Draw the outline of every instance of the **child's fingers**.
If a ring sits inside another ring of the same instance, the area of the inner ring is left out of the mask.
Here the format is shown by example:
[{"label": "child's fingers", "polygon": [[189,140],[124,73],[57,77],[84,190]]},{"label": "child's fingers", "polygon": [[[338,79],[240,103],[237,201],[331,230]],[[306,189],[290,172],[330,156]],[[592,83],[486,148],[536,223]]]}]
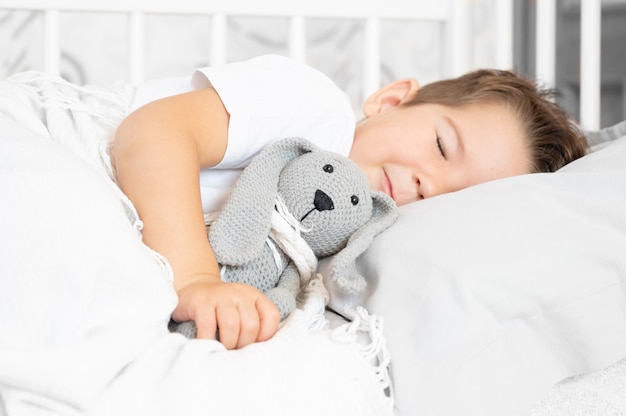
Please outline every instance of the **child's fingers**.
[{"label": "child's fingers", "polygon": [[231,304],[219,307],[216,311],[217,325],[219,332],[219,341],[228,349],[233,349],[237,346],[240,334],[240,329],[241,321],[238,309],[235,304]]},{"label": "child's fingers", "polygon": [[241,302],[238,306],[240,320],[239,337],[236,348],[241,348],[256,341],[260,328],[260,318],[254,303],[252,302]]},{"label": "child's fingers", "polygon": [[196,338],[214,339],[219,332],[219,341],[228,349],[240,348],[257,341],[264,341],[272,337],[277,330],[280,317],[278,310],[274,304],[259,291],[251,286],[230,283],[215,285],[197,285],[186,291],[179,301],[178,313],[175,319],[184,320],[194,319],[197,330]]},{"label": "child's fingers", "polygon": [[197,333],[196,337],[200,339],[216,339],[217,329],[216,313],[214,309],[209,309],[203,313],[197,315],[195,319]]},{"label": "child's fingers", "polygon": [[271,338],[277,331],[280,320],[280,312],[273,302],[263,295],[257,299],[255,304],[259,319],[260,326],[256,340],[259,342],[265,341]]}]

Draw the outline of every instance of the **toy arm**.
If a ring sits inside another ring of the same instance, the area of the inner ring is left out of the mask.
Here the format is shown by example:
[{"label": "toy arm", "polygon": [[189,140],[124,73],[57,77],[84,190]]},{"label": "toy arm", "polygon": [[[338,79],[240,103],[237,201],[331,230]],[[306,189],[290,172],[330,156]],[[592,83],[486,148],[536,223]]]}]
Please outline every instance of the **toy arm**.
[{"label": "toy arm", "polygon": [[272,288],[265,292],[265,294],[278,308],[282,319],[289,315],[296,307],[296,299],[300,291],[300,276],[294,264],[290,262],[286,269],[284,270],[276,287]]}]

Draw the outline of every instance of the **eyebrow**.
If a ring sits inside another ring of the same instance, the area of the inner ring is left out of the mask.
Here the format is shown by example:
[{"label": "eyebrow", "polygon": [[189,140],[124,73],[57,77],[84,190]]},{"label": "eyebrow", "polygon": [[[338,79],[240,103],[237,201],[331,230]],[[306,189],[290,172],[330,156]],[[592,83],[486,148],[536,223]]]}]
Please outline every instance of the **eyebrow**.
[{"label": "eyebrow", "polygon": [[460,150],[464,150],[464,140],[461,134],[461,131],[457,124],[455,123],[453,119],[446,115],[443,115],[444,119],[451,125],[456,135],[458,143],[458,149]]}]

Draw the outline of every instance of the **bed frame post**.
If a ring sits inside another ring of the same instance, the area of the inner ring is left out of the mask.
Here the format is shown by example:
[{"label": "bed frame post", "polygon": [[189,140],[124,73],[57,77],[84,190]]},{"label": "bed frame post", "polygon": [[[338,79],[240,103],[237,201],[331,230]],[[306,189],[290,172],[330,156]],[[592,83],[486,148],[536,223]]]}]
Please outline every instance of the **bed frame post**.
[{"label": "bed frame post", "polygon": [[306,63],[306,22],[303,16],[298,15],[290,17],[289,40],[289,53],[291,58],[298,62]]},{"label": "bed frame post", "polygon": [[595,130],[600,127],[600,122],[601,54],[601,0],[581,0],[581,28],[580,93],[580,122],[583,127],[587,129]]},{"label": "bed frame post", "polygon": [[448,50],[444,55],[444,75],[447,77],[455,77],[466,73],[469,68],[470,44],[468,41],[469,37],[468,22],[468,0],[449,0],[448,3],[450,18],[445,24],[445,45]]},{"label": "bed frame post", "polygon": [[60,75],[60,62],[61,52],[60,48],[59,17],[59,9],[44,10],[44,34],[43,38],[44,44],[44,71],[54,75]]},{"label": "bed frame post", "polygon": [[513,37],[514,23],[513,0],[498,0],[494,2],[495,4],[495,24],[496,28],[495,33],[496,37],[495,42],[495,64],[498,68],[511,70],[513,67]]},{"label": "bed frame post", "polygon": [[555,70],[556,38],[556,0],[541,0],[536,2],[536,58],[535,79],[547,87],[552,88],[555,86]]},{"label": "bed frame post", "polygon": [[219,65],[227,63],[227,16],[223,13],[216,13],[212,15],[211,43],[210,58],[210,65]]},{"label": "bed frame post", "polygon": [[380,22],[378,18],[373,16],[366,18],[365,24],[364,62],[363,93],[363,99],[367,98],[374,92],[380,88],[381,79],[380,44]]}]

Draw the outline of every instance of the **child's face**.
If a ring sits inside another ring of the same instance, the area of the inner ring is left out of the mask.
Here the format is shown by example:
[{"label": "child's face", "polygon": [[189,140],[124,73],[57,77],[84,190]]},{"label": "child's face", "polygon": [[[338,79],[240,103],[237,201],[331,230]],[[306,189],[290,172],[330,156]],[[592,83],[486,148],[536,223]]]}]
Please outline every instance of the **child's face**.
[{"label": "child's face", "polygon": [[399,206],[421,199],[459,190],[482,182],[527,173],[529,168],[529,154],[519,122],[512,112],[503,106],[482,104],[456,108],[432,104],[423,104],[409,107],[398,106],[370,116],[358,123],[356,127],[354,143],[350,156],[365,172],[373,189],[388,193]]}]

